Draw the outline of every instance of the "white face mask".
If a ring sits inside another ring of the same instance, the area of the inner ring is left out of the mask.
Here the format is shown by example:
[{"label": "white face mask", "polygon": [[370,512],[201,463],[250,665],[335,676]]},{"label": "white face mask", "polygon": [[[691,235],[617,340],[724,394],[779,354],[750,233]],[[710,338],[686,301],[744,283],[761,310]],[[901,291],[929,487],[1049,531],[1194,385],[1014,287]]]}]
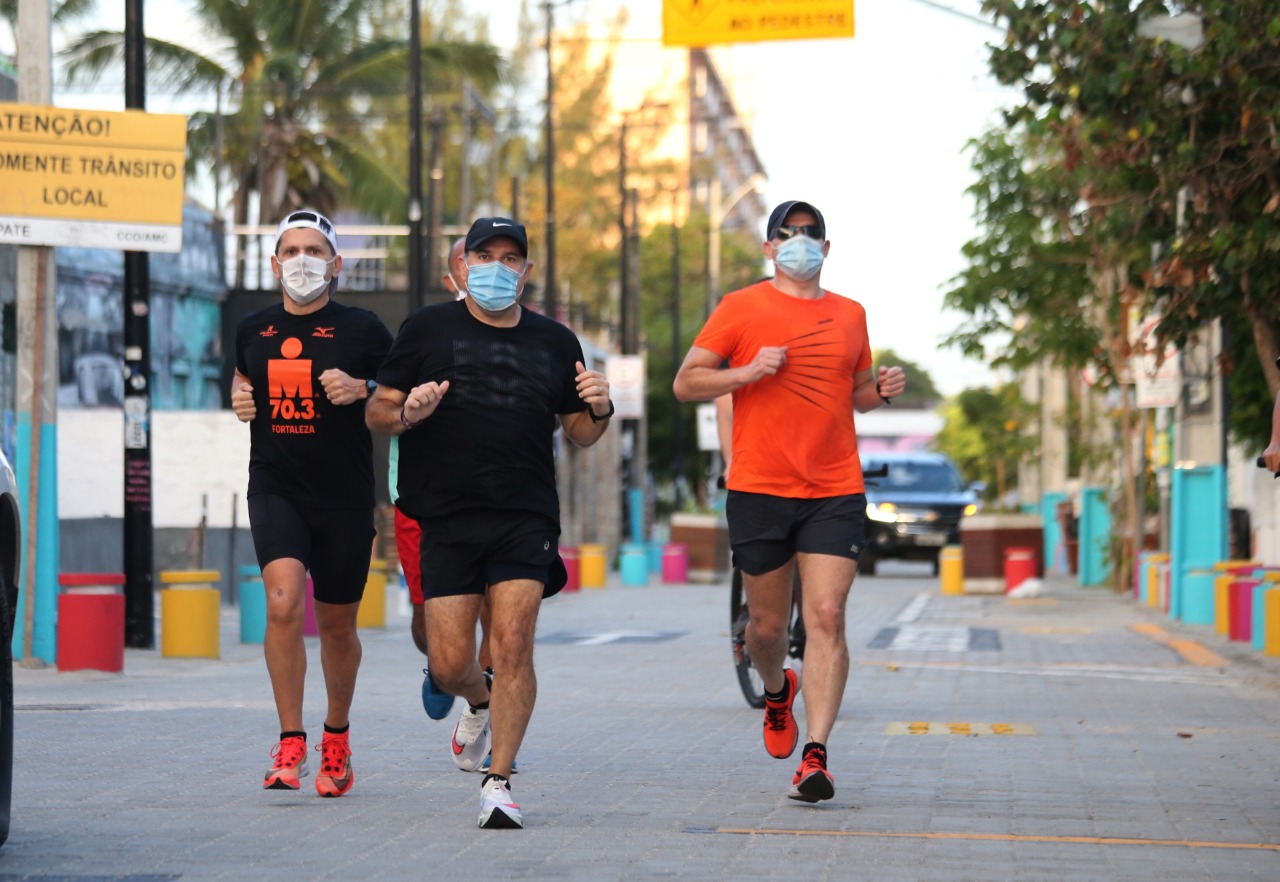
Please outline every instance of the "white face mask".
[{"label": "white face mask", "polygon": [[329,266],[336,258],[326,261],[310,255],[301,254],[280,262],[282,284],[286,293],[295,303],[302,305],[315,300],[326,288],[329,281],[325,276]]},{"label": "white face mask", "polygon": [[463,300],[467,295],[467,290],[461,285],[457,281],[453,276],[451,272],[447,273],[448,277],[453,284],[456,293],[454,298],[457,300]]}]

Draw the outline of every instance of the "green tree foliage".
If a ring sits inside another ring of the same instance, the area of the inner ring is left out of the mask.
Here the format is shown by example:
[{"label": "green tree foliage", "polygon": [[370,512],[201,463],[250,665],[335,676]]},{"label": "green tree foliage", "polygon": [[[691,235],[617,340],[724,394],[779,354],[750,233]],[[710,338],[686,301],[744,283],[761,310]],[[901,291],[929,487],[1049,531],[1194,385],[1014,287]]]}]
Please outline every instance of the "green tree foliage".
[{"label": "green tree foliage", "polygon": [[909,408],[932,409],[942,401],[943,397],[936,387],[928,371],[916,363],[900,356],[894,350],[886,348],[875,352],[873,358],[873,368],[897,366],[902,368],[907,378],[907,388],[904,394],[893,400],[893,406],[899,408]]},{"label": "green tree foliage", "polygon": [[[646,405],[649,418],[649,469],[660,484],[673,480],[675,442],[673,432],[675,408],[680,407],[685,478],[694,483],[708,465],[707,455],[698,453],[694,404],[678,405],[671,391],[675,373],[706,319],[709,242],[709,222],[705,212],[694,214],[678,228],[680,256],[678,297],[680,337],[674,338],[675,323],[672,318],[676,292],[673,265],[674,244],[671,224],[660,224],[642,238],[640,252],[642,326],[647,365]],[[749,234],[724,231],[721,242],[721,277],[725,293],[757,282],[763,275],[764,265],[760,242]]]},{"label": "green tree foliage", "polygon": [[1036,410],[1024,400],[1016,384],[1004,384],[995,389],[973,388],[964,390],[944,405],[945,424],[935,439],[934,446],[953,460],[967,480],[985,482],[984,499],[999,500],[1017,484],[1017,468],[1022,459],[1034,451],[1035,437],[1028,429]]},{"label": "green tree foliage", "polygon": [[[407,195],[407,170],[377,149],[377,121],[368,117],[372,104],[395,94],[402,107],[408,91],[407,40],[404,32],[386,32],[386,4],[328,0],[300,4],[286,0],[195,0],[193,8],[211,52],[154,39],[148,39],[148,80],[151,87],[178,92],[197,89],[225,98],[231,108],[192,115],[189,132],[189,168],[209,172],[220,158],[233,188],[236,222],[248,222],[251,202],[257,201],[257,222],[270,223],[291,209],[308,204],[329,212],[340,206],[383,219],[402,219]],[[488,86],[498,81],[505,68],[495,49],[479,42],[423,42],[424,81],[430,83],[463,73]],[[94,82],[122,69],[123,33],[95,30],[72,42],[64,54],[70,83]]]}]

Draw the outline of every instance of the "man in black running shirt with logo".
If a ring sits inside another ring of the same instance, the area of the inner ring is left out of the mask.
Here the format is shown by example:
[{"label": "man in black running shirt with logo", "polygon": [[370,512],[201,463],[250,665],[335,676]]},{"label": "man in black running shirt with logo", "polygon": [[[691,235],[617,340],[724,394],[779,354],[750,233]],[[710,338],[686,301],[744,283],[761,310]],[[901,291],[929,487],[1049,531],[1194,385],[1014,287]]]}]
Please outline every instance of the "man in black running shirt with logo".
[{"label": "man in black running shirt with logo", "polygon": [[[518,828],[523,826],[522,811],[511,797],[509,778],[533,708],[536,689],[533,659],[534,630],[541,600],[563,587],[565,572],[558,555],[559,509],[552,442],[558,423],[570,441],[585,448],[600,439],[613,412],[608,384],[601,372],[586,369],[582,348],[572,331],[552,319],[523,309],[518,300],[531,271],[525,228],[507,217],[479,218],[468,232],[459,286],[468,292],[466,299],[422,308],[406,320],[377,376],[378,388],[365,413],[371,429],[399,436],[398,507],[423,526],[421,563],[432,677],[447,691],[469,703],[454,731],[451,747],[457,767],[473,771],[492,749],[491,770],[483,779],[479,827]],[[487,596],[491,606],[489,640],[494,676],[490,688],[477,661],[475,633],[482,597]]]},{"label": "man in black running shirt with logo", "polygon": [[253,537],[267,597],[267,623],[264,651],[282,731],[263,783],[265,789],[297,790],[306,771],[307,748],[302,706],[307,659],[303,636],[307,575],[311,574],[328,702],[316,789],[321,796],[340,797],[353,786],[348,720],[362,651],[355,625],[372,552],[374,493],[371,438],[363,417],[371,380],[391,344],[391,334],[372,312],[340,304],[331,299],[342,265],[333,224],[317,211],[291,212],[279,226],[271,265],[282,289],[282,302],[244,318],[237,328],[232,403],[238,419],[250,424],[251,447],[247,496]]}]

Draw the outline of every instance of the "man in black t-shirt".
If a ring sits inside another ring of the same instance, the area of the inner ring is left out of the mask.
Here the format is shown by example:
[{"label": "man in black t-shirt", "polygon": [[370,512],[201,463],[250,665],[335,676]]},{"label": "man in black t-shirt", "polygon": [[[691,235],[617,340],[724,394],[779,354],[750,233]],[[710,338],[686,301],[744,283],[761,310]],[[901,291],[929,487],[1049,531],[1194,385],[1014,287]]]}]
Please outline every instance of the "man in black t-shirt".
[{"label": "man in black t-shirt", "polygon": [[[522,816],[510,793],[509,776],[533,709],[536,687],[532,644],[541,599],[564,587],[565,573],[558,555],[559,515],[552,442],[558,418],[568,439],[583,448],[600,439],[613,412],[607,381],[600,372],[585,369],[582,349],[575,335],[560,323],[522,308],[518,301],[531,270],[525,228],[507,217],[477,219],[468,233],[459,283],[469,294],[462,300],[428,307],[407,318],[377,376],[378,388],[365,413],[369,427],[399,437],[399,508],[422,524],[422,575],[432,676],[445,690],[468,701],[450,745],[458,768],[475,770],[492,747],[491,767],[482,784],[480,827],[522,827]],[[489,640],[494,676],[490,689],[477,662],[475,633],[482,597],[487,595],[491,609]]]},{"label": "man in black t-shirt", "polygon": [[295,211],[279,224],[271,266],[282,287],[282,303],[246,316],[237,327],[232,405],[239,420],[250,423],[251,446],[247,497],[253,538],[267,596],[267,625],[263,649],[282,731],[263,788],[297,790],[306,771],[307,746],[302,712],[306,656],[303,632],[308,570],[312,581],[328,703],[316,789],[321,796],[342,796],[353,784],[349,742],[349,714],[362,651],[355,624],[372,553],[374,493],[371,438],[363,416],[371,380],[391,344],[391,335],[375,314],[331,300],[342,265],[332,224],[316,211]]}]

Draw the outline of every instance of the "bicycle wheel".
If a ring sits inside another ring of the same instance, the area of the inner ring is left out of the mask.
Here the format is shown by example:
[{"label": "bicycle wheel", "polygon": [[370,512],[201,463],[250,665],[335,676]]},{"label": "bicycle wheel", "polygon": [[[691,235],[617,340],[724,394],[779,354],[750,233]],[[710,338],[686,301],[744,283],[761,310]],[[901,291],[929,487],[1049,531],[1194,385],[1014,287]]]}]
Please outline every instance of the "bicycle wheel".
[{"label": "bicycle wheel", "polygon": [[742,576],[738,569],[734,568],[732,572],[730,599],[731,644],[736,675],[745,699],[752,708],[763,708],[765,703],[763,682],[750,660],[745,643],[745,631],[749,616],[743,591]]}]

